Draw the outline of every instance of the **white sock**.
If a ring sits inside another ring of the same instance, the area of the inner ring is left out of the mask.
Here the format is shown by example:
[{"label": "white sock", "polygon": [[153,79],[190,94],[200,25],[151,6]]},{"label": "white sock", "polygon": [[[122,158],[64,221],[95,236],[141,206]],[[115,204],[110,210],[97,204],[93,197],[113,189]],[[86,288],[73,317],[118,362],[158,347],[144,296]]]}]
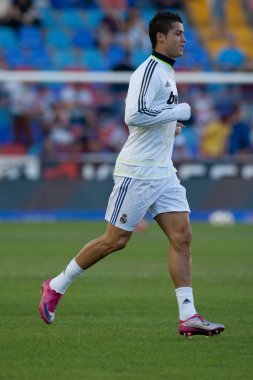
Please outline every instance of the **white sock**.
[{"label": "white sock", "polygon": [[59,293],[64,294],[67,289],[74,279],[82,273],[85,271],[77,264],[76,259],[72,259],[72,260],[68,265],[64,271],[56,277],[51,280],[50,283],[50,287],[54,290]]},{"label": "white sock", "polygon": [[175,289],[179,310],[179,319],[181,320],[185,320],[189,318],[195,314],[197,314],[194,304],[193,291],[191,287],[182,287]]}]

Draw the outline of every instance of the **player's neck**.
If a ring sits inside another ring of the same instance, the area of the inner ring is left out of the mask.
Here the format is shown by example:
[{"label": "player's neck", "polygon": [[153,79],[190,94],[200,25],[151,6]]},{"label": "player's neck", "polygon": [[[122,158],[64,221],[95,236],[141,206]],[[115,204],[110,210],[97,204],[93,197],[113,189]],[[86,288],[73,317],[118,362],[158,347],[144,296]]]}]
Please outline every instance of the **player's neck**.
[{"label": "player's neck", "polygon": [[166,56],[160,52],[159,52],[155,50],[153,50],[152,53],[152,55],[173,67],[173,66],[175,63],[176,62],[175,59],[171,58],[167,56]]}]

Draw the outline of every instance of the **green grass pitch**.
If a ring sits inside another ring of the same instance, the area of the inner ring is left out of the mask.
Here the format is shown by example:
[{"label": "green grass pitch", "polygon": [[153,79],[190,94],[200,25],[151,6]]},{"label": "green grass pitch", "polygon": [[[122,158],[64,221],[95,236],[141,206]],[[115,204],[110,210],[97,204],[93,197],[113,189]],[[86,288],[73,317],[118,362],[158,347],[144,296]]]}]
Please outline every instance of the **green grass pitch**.
[{"label": "green grass pitch", "polygon": [[72,284],[58,308],[55,324],[46,326],[40,318],[38,311],[40,285],[43,280],[59,273],[86,242],[104,232],[104,222],[96,223],[42,223],[28,224],[8,223],[0,225],[0,379],[45,380],[84,380],[186,380],[253,379],[252,353],[253,341],[253,296],[253,230],[251,225],[237,225],[230,227],[214,227],[207,224],[193,224],[193,283],[196,307],[199,313],[211,320],[225,324],[226,330],[221,336],[209,338],[198,336],[188,340],[177,333],[178,310],[172,284],[167,272],[167,258],[168,244],[166,238],[155,224],[151,224],[147,231],[135,234],[125,250],[111,255],[89,270]]}]

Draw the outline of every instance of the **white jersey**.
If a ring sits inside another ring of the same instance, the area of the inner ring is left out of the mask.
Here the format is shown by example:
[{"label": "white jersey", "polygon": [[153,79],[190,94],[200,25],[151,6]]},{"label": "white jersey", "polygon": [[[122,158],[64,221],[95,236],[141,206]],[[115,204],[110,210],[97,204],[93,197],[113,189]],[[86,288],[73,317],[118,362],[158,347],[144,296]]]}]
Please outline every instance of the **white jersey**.
[{"label": "white jersey", "polygon": [[129,129],[129,136],[118,157],[115,166],[114,175],[140,179],[155,179],[168,178],[172,173],[176,172],[171,159],[174,142],[176,125],[175,114],[172,110],[178,104],[178,95],[175,80],[175,74],[172,66],[174,61],[154,51],[151,56],[139,66],[131,76],[126,100],[125,121]]}]

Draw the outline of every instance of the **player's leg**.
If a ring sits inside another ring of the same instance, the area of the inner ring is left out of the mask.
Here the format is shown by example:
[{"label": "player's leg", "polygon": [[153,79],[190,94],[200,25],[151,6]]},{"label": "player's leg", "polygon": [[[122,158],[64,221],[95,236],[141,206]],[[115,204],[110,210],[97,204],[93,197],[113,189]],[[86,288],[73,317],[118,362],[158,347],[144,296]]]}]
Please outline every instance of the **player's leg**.
[{"label": "player's leg", "polygon": [[108,223],[105,233],[101,236],[87,243],[80,251],[77,256],[73,259],[62,273],[50,281],[50,285],[54,290],[62,294],[64,294],[71,282],[81,273],[105,257],[109,254],[116,251],[123,249],[126,245],[131,236],[132,232],[123,230]]},{"label": "player's leg", "polygon": [[155,219],[170,241],[169,256],[169,270],[175,289],[179,310],[179,332],[183,334],[209,334],[218,333],[224,330],[224,326],[219,324],[215,324],[206,321],[197,314],[195,309],[193,296],[191,266],[191,245],[192,233],[189,218],[190,209],[187,201],[185,188],[183,187],[175,174],[170,177],[156,201],[151,205],[150,210],[152,215]]},{"label": "player's leg", "polygon": [[123,230],[108,223],[105,234],[104,234],[96,239],[89,242],[84,246],[76,257],[72,259],[64,271],[54,278],[46,280],[42,285],[41,292],[42,292],[42,296],[39,309],[42,319],[49,324],[53,322],[55,314],[55,310],[62,296],[73,281],[76,278],[88,268],[111,253],[122,249],[125,247],[131,236],[132,232]]},{"label": "player's leg", "polygon": [[108,223],[105,234],[101,236],[96,239],[91,241],[84,246],[76,257],[75,259],[78,265],[83,269],[87,269],[106,256],[111,253],[117,251],[122,250],[127,244],[131,236],[132,231],[127,231],[119,228]]},{"label": "player's leg", "polygon": [[170,212],[166,213],[162,213],[156,216],[155,219],[161,228],[169,239],[170,243],[169,254],[169,263],[168,261],[170,275],[174,284],[175,288],[184,287],[188,287],[192,285],[191,268],[191,245],[192,233],[189,221],[189,214],[186,212]]},{"label": "player's leg", "polygon": [[156,221],[169,239],[170,243],[169,256],[169,271],[175,287],[179,310],[179,333],[186,336],[199,335],[216,335],[221,333],[225,328],[223,324],[209,322],[202,317],[198,315],[195,309],[192,288],[191,263],[191,236],[192,236],[188,213],[184,212],[173,212],[169,213],[164,213],[160,214],[155,217]]},{"label": "player's leg", "polygon": [[138,222],[144,217],[147,209],[143,204],[139,205],[138,197],[134,194],[142,192],[140,181],[135,181],[130,178],[118,177],[115,180],[115,185],[109,200],[106,215],[106,219],[108,223],[105,234],[86,244],[75,258],[73,258],[64,271],[51,280],[45,281],[42,286],[42,297],[40,305],[40,312],[43,319],[46,323],[52,323],[54,318],[54,313],[57,305],[60,299],[74,279],[80,275],[84,271],[112,252],[117,251],[125,247]]},{"label": "player's leg", "polygon": [[189,216],[187,212],[168,212],[166,213],[162,213],[156,216],[155,219],[163,231],[170,241],[169,250],[169,257],[168,262],[169,272],[175,287],[177,293],[181,293],[179,298],[186,298],[179,303],[180,319],[186,319],[197,313],[194,306],[192,291],[191,260],[191,239],[192,235],[189,220]]}]

